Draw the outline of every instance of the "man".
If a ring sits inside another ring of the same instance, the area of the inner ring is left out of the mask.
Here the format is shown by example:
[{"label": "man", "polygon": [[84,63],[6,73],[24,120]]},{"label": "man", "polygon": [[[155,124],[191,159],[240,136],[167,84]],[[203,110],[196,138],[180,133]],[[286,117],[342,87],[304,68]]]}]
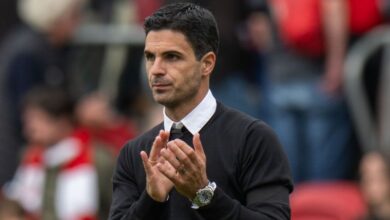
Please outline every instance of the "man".
[{"label": "man", "polygon": [[264,15],[270,19],[269,28],[270,37],[268,39],[265,55],[267,60],[267,70],[263,80],[263,98],[268,102],[265,106],[269,115],[267,122],[271,125],[278,135],[290,162],[294,182],[318,181],[350,178],[357,150],[350,144],[352,129],[343,92],[343,71],[348,39],[348,1],[342,0],[311,0],[307,1],[276,0],[268,2],[270,11],[260,12],[258,18]]},{"label": "man", "polygon": [[0,46],[0,129],[2,132],[0,134],[0,186],[11,179],[18,162],[18,155],[23,145],[21,129],[21,103],[24,97],[33,87],[41,85],[46,85],[64,88],[69,86],[70,76],[66,74],[67,64],[67,51],[66,46],[78,25],[81,17],[81,10],[85,3],[85,0],[70,0],[64,1],[42,0],[17,0],[18,14],[23,24],[16,28],[6,36]]},{"label": "man", "polygon": [[[72,219],[76,220],[89,219],[97,219],[98,214],[107,214],[108,206],[104,210],[98,203],[108,204],[110,199],[99,191],[99,183],[100,174],[97,166],[103,162],[97,161],[98,157],[95,157],[97,149],[92,147],[90,137],[86,131],[77,128],[74,122],[74,101],[67,93],[60,89],[48,87],[38,87],[32,89],[24,98],[22,108],[23,130],[28,143],[23,153],[22,158],[14,177],[4,188],[4,194],[8,200],[17,202],[25,211],[27,219]],[[110,162],[104,162],[103,166],[110,167]],[[104,176],[111,176],[110,172]]]},{"label": "man", "polygon": [[208,219],[212,220],[223,219],[290,219],[289,194],[293,188],[286,158],[273,132],[262,122],[227,107],[216,101],[209,89],[209,79],[215,65],[219,40],[217,26],[213,15],[207,10],[191,3],[178,3],[165,6],[146,19],[145,24],[146,37],[144,50],[149,84],[155,100],[164,106],[164,122],[127,144],[120,153],[113,179],[113,200],[110,213],[110,219],[170,219],[174,220],[191,219]]}]

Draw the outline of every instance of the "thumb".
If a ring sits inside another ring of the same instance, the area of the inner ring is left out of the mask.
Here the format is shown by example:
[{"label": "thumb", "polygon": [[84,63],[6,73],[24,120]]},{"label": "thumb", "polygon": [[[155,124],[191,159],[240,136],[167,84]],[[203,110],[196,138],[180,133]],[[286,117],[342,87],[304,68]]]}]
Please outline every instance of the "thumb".
[{"label": "thumb", "polygon": [[146,176],[150,176],[151,175],[153,171],[152,170],[152,165],[150,163],[147,153],[145,151],[141,151],[140,155],[143,163],[144,168],[146,175]]}]

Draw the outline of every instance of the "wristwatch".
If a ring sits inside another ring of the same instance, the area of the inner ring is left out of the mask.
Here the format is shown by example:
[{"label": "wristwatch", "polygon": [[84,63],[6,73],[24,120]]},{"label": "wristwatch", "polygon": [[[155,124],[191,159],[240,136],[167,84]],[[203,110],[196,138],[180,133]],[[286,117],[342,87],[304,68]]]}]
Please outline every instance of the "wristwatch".
[{"label": "wristwatch", "polygon": [[213,197],[214,193],[215,190],[217,186],[215,182],[209,182],[207,186],[203,188],[198,190],[195,197],[192,201],[192,205],[191,208],[196,209],[208,205],[211,201]]}]

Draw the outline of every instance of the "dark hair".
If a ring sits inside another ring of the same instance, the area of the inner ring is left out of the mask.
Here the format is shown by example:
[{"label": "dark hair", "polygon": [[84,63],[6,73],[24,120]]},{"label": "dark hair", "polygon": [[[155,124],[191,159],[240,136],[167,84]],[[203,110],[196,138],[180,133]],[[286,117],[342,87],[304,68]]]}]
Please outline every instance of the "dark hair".
[{"label": "dark hair", "polygon": [[145,19],[144,26],[146,35],[151,31],[156,31],[166,29],[180,32],[185,35],[193,49],[198,60],[200,60],[206,53],[211,51],[217,54],[219,42],[219,35],[216,21],[212,13],[208,10],[192,3],[173,3],[165,6],[156,11],[155,13]]},{"label": "dark hair", "polygon": [[63,90],[58,88],[48,87],[36,87],[28,92],[26,96],[24,97],[23,102],[23,109],[30,107],[36,107],[44,111],[54,118],[67,117],[71,120],[73,120],[73,117],[75,102],[70,96],[70,95]]}]

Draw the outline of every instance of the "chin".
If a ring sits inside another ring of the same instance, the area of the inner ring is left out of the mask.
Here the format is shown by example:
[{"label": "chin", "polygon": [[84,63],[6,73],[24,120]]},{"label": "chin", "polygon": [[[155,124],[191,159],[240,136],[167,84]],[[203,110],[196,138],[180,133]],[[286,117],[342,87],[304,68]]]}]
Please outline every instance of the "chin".
[{"label": "chin", "polygon": [[169,100],[161,99],[155,99],[156,102],[164,106],[171,106],[171,102],[167,101]]},{"label": "chin", "polygon": [[154,100],[158,103],[166,107],[171,108],[175,106],[177,102],[173,101],[175,100],[160,98],[155,97]]},{"label": "chin", "polygon": [[41,146],[45,146],[46,144],[44,143],[46,142],[39,139],[32,139],[28,142],[32,145]]},{"label": "chin", "polygon": [[153,95],[153,99],[158,103],[164,105],[165,105],[165,103],[169,102],[170,99],[165,95],[163,94],[154,93]]}]

